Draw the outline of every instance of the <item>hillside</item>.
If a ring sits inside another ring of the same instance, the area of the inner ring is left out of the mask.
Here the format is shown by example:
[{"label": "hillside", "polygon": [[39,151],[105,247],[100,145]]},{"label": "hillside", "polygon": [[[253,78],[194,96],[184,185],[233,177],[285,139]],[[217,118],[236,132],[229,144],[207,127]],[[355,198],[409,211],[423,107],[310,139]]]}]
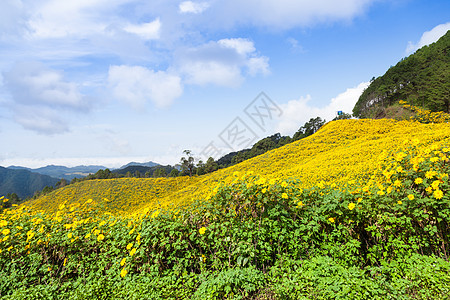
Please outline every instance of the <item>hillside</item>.
[{"label": "hillside", "polygon": [[[11,209],[5,209],[0,215],[0,295],[7,295],[9,299],[45,298],[84,299],[387,299],[447,299],[450,292],[450,264],[448,260],[450,233],[450,185],[449,181],[450,123],[421,123],[414,121],[376,120],[333,120],[315,134],[230,167],[203,176],[162,178],[124,178],[82,181],[62,188]],[[422,112],[419,117],[422,121],[439,120],[441,115]]]},{"label": "hillside", "polygon": [[392,151],[401,148],[405,140],[419,139],[421,144],[425,145],[450,140],[450,124],[421,124],[416,122],[366,119],[368,120],[343,120],[330,122],[324,126],[314,135],[276,149],[228,168],[201,176],[172,178],[146,179],[127,178],[81,182],[52,192],[26,204],[36,210],[42,209],[49,212],[57,211],[61,203],[78,206],[89,199],[93,199],[95,206],[101,206],[103,210],[116,214],[138,214],[143,211],[152,210],[162,207],[174,207],[191,203],[194,199],[203,199],[209,197],[216,186],[221,183],[228,183],[249,172],[271,179],[282,179],[295,178],[301,181],[303,187],[310,187],[322,181],[336,184],[343,187],[349,181],[365,181],[378,168],[378,156],[386,150]]},{"label": "hillside", "polygon": [[395,104],[400,100],[405,100],[411,105],[417,106],[434,111],[439,111],[450,112],[450,31],[449,31],[436,42],[428,46],[424,46],[411,55],[403,59],[394,66],[389,69],[383,76],[373,79],[369,86],[360,97],[353,110],[354,116],[362,118],[367,117],[384,117],[384,108]]},{"label": "hillside", "polygon": [[5,195],[9,193],[16,193],[20,198],[24,198],[31,197],[37,191],[41,191],[44,187],[49,186],[53,186],[60,180],[49,176],[31,172],[27,170],[21,169],[17,169],[17,170],[0,167],[0,196]]}]

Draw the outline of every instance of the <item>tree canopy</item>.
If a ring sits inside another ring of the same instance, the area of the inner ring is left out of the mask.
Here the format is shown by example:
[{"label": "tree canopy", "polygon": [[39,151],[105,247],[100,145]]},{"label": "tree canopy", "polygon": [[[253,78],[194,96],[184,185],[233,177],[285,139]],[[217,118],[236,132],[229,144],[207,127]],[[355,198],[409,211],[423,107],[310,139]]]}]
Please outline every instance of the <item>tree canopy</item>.
[{"label": "tree canopy", "polygon": [[368,88],[364,91],[353,109],[353,115],[360,118],[371,117],[379,110],[397,103],[400,99],[407,102],[411,105],[418,106],[435,112],[440,111],[450,112],[450,31],[449,31],[436,42],[427,46],[422,47],[413,54],[403,59],[394,66],[388,69],[384,75],[377,78],[372,78],[371,83]]}]

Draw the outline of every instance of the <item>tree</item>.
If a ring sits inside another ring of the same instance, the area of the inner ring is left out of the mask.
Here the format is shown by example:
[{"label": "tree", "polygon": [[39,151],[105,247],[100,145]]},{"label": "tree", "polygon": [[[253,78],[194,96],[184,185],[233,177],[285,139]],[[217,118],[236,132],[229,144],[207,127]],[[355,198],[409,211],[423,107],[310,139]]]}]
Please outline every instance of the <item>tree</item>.
[{"label": "tree", "polygon": [[319,117],[315,117],[317,118],[312,118],[301,127],[299,129],[294,135],[292,139],[293,141],[298,140],[304,138],[313,134],[319,130],[325,123],[325,120],[323,120]]},{"label": "tree", "polygon": [[215,161],[214,158],[210,157],[209,157],[204,167],[206,173],[210,173],[215,171],[218,170],[219,166],[218,165]]},{"label": "tree", "polygon": [[184,173],[188,173],[190,177],[193,173],[195,168],[195,163],[194,165],[195,160],[193,156],[192,155],[192,151],[190,150],[184,150],[183,153],[186,154],[187,157],[182,157],[180,162],[181,164],[182,172]]},{"label": "tree", "polygon": [[169,175],[171,177],[175,177],[179,176],[179,172],[180,174],[179,170],[178,170],[174,168],[174,170],[173,168]]},{"label": "tree", "polygon": [[55,188],[61,188],[67,185],[68,183],[66,179],[63,178],[61,179],[57,182],[55,186],[57,187]]},{"label": "tree", "polygon": [[202,160],[199,160],[198,164],[197,162],[196,170],[196,174],[198,175],[202,175],[206,174],[205,167],[205,165]]}]

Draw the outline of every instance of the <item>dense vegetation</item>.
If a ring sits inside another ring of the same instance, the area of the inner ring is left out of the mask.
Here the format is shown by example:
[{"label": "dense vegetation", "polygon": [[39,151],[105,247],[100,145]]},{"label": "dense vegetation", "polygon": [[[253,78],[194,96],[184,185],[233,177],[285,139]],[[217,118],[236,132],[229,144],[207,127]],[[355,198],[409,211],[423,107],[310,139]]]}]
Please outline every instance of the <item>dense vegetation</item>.
[{"label": "dense vegetation", "polygon": [[[77,182],[0,214],[0,295],[5,299],[225,299],[446,299],[450,291],[450,264],[448,260],[450,231],[449,164],[450,123],[424,124],[410,121],[378,120],[341,120],[326,124],[315,134],[227,168],[203,176],[164,178],[126,178]],[[421,122],[440,120],[435,114],[422,113]]]},{"label": "dense vegetation", "polygon": [[436,42],[428,46],[424,46],[389,69],[384,75],[377,78],[373,78],[369,86],[360,97],[353,110],[354,117],[384,117],[385,113],[384,109],[396,103],[400,100],[405,100],[408,104],[421,107],[435,112],[440,111],[450,113],[450,31],[449,31]]}]

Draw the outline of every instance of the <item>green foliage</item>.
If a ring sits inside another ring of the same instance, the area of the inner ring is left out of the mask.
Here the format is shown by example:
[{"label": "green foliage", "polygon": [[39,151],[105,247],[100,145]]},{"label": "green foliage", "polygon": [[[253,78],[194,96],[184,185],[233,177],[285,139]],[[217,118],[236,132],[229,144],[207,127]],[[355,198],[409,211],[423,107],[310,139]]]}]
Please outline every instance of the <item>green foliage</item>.
[{"label": "green foliage", "polygon": [[299,129],[293,136],[292,141],[295,141],[309,136],[313,134],[319,130],[325,123],[325,120],[323,120],[319,117],[315,117],[317,118],[312,118],[302,126]]},{"label": "green foliage", "polygon": [[10,214],[0,215],[2,230],[7,229],[9,237],[0,243],[0,296],[5,299],[114,299],[178,299],[182,298],[205,299],[445,299],[450,291],[450,265],[448,261],[450,230],[449,168],[446,145],[425,148],[412,147],[384,157],[382,168],[361,186],[351,182],[338,188],[320,183],[310,189],[303,189],[301,181],[268,179],[250,174],[236,174],[233,182],[217,189],[211,198],[177,210],[150,212],[139,220],[104,215],[101,220],[93,221],[99,212],[93,211],[82,220],[68,214],[44,215],[25,213],[9,218]]},{"label": "green foliage", "polygon": [[280,132],[273,135],[262,139],[253,145],[251,149],[244,149],[240,151],[230,153],[219,159],[216,163],[222,167],[222,168],[230,166],[260,155],[268,151],[278,148],[287,144],[293,141],[289,136],[281,136]]},{"label": "green foliage", "polygon": [[264,286],[265,281],[265,277],[263,273],[253,267],[247,268],[237,268],[227,269],[217,273],[218,272],[211,273],[206,280],[202,282],[191,299],[249,299],[249,296],[255,293]]},{"label": "green foliage", "polygon": [[360,97],[353,110],[353,114],[357,117],[364,118],[377,115],[376,111],[392,105],[396,103],[400,100],[405,100],[411,105],[418,106],[435,112],[438,111],[450,112],[450,51],[450,31],[449,31],[436,42],[428,46],[423,47],[408,57],[403,59],[395,66],[390,68],[383,76],[373,79],[368,87]]}]

